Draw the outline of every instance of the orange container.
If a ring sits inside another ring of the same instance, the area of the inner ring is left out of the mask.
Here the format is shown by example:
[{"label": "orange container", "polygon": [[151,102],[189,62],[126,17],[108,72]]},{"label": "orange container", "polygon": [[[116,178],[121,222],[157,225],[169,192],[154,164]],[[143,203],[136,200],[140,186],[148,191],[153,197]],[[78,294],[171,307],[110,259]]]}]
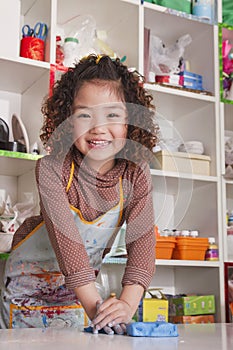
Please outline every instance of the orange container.
[{"label": "orange container", "polygon": [[173,251],[173,250],[175,246],[176,239],[172,237],[165,237],[157,236],[156,239],[155,254],[156,252],[156,259],[171,259]]},{"label": "orange container", "polygon": [[203,238],[183,237],[177,237],[176,240],[177,246],[189,245],[194,246],[207,245],[207,246],[209,245],[208,240],[208,238]]},{"label": "orange container", "polygon": [[205,258],[205,253],[209,245],[208,240],[208,238],[195,238],[189,237],[185,238],[181,237],[177,237],[176,242],[176,246],[174,250],[173,249],[172,259],[183,260],[204,260]]}]

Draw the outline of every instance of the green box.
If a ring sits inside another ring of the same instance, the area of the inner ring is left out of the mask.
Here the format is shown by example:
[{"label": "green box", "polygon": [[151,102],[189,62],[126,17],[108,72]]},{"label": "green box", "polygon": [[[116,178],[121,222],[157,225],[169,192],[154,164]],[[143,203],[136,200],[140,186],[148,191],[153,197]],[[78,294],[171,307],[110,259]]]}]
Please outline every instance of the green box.
[{"label": "green box", "polygon": [[145,1],[169,8],[174,9],[178,11],[185,12],[189,14],[191,14],[192,11],[191,0],[145,0]]},{"label": "green box", "polygon": [[169,303],[169,315],[172,316],[180,316],[193,315],[214,314],[215,312],[215,299],[214,295],[206,295],[202,296],[195,295],[191,296],[179,297],[170,298]]}]

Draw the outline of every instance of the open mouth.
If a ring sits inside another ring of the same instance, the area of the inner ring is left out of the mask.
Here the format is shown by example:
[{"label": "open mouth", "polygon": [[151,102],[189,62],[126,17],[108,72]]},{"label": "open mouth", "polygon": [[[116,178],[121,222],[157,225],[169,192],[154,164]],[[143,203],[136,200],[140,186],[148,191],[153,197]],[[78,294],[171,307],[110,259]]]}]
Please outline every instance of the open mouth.
[{"label": "open mouth", "polygon": [[91,140],[89,141],[88,142],[88,143],[90,147],[90,148],[99,149],[104,148],[110,145],[111,143],[111,141],[103,140]]}]

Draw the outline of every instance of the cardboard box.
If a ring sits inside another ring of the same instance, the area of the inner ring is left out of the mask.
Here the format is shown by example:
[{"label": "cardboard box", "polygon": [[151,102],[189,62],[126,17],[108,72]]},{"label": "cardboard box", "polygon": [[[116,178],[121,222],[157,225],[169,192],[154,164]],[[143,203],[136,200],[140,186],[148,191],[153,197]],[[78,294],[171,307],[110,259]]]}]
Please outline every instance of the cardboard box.
[{"label": "cardboard box", "polygon": [[202,324],[213,323],[215,322],[214,317],[214,315],[198,315],[196,316],[169,316],[169,322],[176,324]]},{"label": "cardboard box", "polygon": [[[168,315],[169,303],[166,297],[159,290],[153,289],[151,289],[147,292],[152,296],[150,297],[144,297],[141,301],[139,305],[138,310],[134,318],[136,320],[134,321],[143,322],[148,322],[163,321],[168,322]],[[153,294],[154,291],[158,292],[156,293],[158,294]]]},{"label": "cardboard box", "polygon": [[192,296],[178,297],[170,298],[169,301],[169,315],[172,316],[202,315],[207,314],[214,314],[215,312],[215,299],[214,295],[207,295],[201,296],[196,295]]},{"label": "cardboard box", "polygon": [[155,161],[153,162],[152,166],[156,169],[175,172],[182,173],[191,173],[199,175],[205,175],[210,176],[210,157],[205,155],[201,155],[188,153],[184,152],[170,152],[166,150],[161,150],[161,151],[154,153],[155,157]]}]

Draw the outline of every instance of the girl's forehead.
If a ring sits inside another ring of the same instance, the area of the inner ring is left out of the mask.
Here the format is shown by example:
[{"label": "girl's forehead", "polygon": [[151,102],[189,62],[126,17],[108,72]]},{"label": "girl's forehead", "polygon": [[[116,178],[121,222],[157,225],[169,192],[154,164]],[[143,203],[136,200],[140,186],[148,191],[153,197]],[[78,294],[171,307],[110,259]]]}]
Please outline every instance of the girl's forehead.
[{"label": "girl's forehead", "polygon": [[77,92],[76,97],[80,97],[81,95],[90,94],[90,92],[97,94],[104,94],[104,91],[112,100],[112,98],[117,100],[118,101],[124,101],[124,90],[122,85],[120,81],[103,80],[97,79],[96,79],[88,81],[82,82],[81,86],[78,88]]},{"label": "girl's forehead", "polygon": [[79,89],[74,100],[74,105],[75,109],[77,108],[84,107],[89,108],[93,107],[102,106],[106,108],[112,107],[117,108],[125,108],[125,105],[123,97],[119,90],[115,87],[113,87],[113,82],[109,82],[103,81],[105,82],[85,82]]}]

